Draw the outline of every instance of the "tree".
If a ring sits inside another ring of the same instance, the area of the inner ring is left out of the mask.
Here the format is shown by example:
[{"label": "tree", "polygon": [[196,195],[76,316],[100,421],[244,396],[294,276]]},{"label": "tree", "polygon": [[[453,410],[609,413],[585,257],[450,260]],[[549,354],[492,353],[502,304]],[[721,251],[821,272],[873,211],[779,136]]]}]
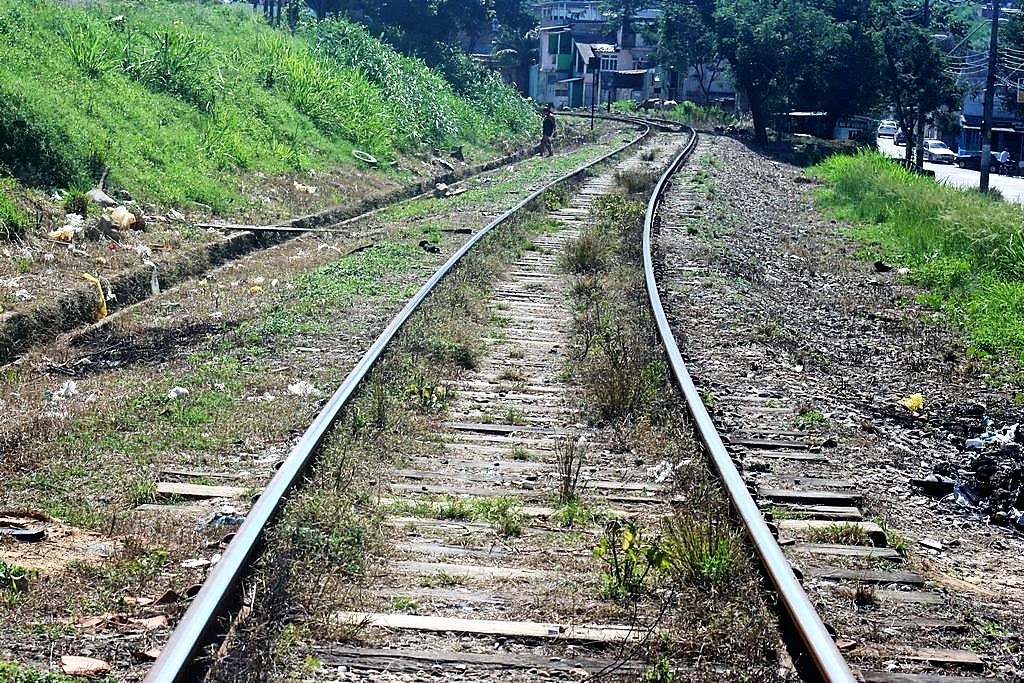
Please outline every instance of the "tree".
[{"label": "tree", "polygon": [[768,115],[774,110],[787,109],[804,82],[816,78],[816,73],[829,59],[825,37],[840,29],[834,20],[814,2],[807,0],[720,0],[714,4],[713,18],[718,51],[728,61],[737,83],[745,93],[751,110],[756,140],[767,142]]},{"label": "tree", "polygon": [[[886,94],[894,109],[898,123],[908,141],[914,140],[922,118],[919,114],[926,114],[946,106],[955,106],[959,93],[954,75],[948,65],[946,56],[939,48],[932,34],[927,28],[911,25],[889,25],[882,28],[880,32],[885,60],[885,70],[883,81]],[[907,144],[906,160],[910,163],[913,147]]]},{"label": "tree", "polygon": [[[460,31],[470,31],[489,21],[492,15],[492,0],[340,0],[340,11],[345,11],[351,18],[360,22],[373,34],[382,38],[404,53],[418,56],[431,64],[436,64],[447,56],[445,46],[453,42]],[[334,0],[315,0],[322,2],[331,2]]]},{"label": "tree", "polygon": [[818,3],[818,7],[827,16],[815,50],[817,57],[813,68],[803,73],[792,96],[794,108],[826,112],[827,126],[830,131],[842,117],[875,109],[882,95],[881,83],[884,67],[881,42],[873,26],[888,19],[887,13],[878,14],[877,3],[870,0],[831,1]]},{"label": "tree", "polygon": [[709,102],[711,87],[721,74],[723,61],[718,52],[713,27],[708,24],[713,10],[713,0],[665,0],[658,28],[659,36],[659,61],[687,78],[691,69],[695,71],[705,104]]}]

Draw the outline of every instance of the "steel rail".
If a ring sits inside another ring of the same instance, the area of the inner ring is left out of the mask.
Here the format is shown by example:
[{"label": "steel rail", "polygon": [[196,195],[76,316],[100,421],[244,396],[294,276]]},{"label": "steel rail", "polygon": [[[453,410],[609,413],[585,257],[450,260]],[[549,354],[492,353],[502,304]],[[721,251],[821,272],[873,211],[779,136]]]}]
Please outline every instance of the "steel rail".
[{"label": "steel rail", "polygon": [[433,274],[377,338],[311,423],[248,513],[244,522],[205,581],[145,678],[145,683],[178,683],[199,681],[205,665],[200,662],[203,648],[213,640],[216,623],[230,608],[233,602],[232,592],[245,573],[250,559],[257,552],[265,528],[270,524],[283,501],[300,480],[336,419],[361,382],[402,327],[436,286],[475,245],[493,230],[555,186],[583,174],[591,168],[628,149],[649,135],[652,127],[643,121],[632,120],[633,125],[641,126],[641,133],[613,150],[564,174],[531,194],[476,233]]},{"label": "steel rail", "polygon": [[652,246],[655,217],[663,192],[670,178],[695,147],[697,138],[694,132],[689,143],[675,158],[658,180],[648,204],[643,231],[643,263],[650,305],[676,381],[698,430],[700,438],[725,486],[735,512],[740,516],[764,568],[776,590],[788,615],[799,634],[822,679],[831,683],[852,683],[856,680],[803,589],[764,520],[743,479],[735,467],[687,370],[664,310],[655,277]]}]

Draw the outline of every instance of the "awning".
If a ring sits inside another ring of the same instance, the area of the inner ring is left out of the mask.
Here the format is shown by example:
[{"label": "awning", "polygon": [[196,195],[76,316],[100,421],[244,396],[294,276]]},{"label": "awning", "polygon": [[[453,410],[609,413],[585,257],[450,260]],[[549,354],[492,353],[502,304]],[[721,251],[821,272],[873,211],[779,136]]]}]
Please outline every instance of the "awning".
[{"label": "awning", "polygon": [[577,42],[576,45],[577,50],[585,62],[589,62],[596,54],[605,53],[610,53],[615,52],[615,47],[609,44],[593,43],[583,43]]},{"label": "awning", "polygon": [[[1018,130],[1014,128],[1000,127],[993,127],[991,132],[1015,133],[1024,132],[1024,131]],[[976,130],[980,131],[982,127],[971,125],[963,124],[961,127],[966,130]]]}]

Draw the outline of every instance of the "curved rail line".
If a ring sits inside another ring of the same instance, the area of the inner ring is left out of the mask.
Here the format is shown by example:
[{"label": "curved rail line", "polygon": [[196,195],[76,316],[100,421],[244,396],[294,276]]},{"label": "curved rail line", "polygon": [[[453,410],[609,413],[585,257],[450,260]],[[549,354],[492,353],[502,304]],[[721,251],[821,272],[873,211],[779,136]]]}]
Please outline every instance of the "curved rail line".
[{"label": "curved rail line", "polygon": [[201,661],[202,649],[222,635],[216,632],[218,621],[234,605],[234,590],[244,576],[261,543],[264,531],[272,521],[284,500],[300,480],[336,419],[364,378],[402,327],[437,285],[473,247],[488,234],[555,186],[580,176],[593,167],[634,146],[649,135],[652,127],[679,129],[665,124],[624,117],[604,117],[641,126],[641,132],[623,145],[563,175],[535,191],[476,233],[432,275],[374,342],[318,414],[266,487],[173,632],[167,644],[145,678],[146,683],[174,683],[199,680],[199,672],[205,668]]},{"label": "curved rail line", "polygon": [[669,180],[696,146],[697,137],[693,135],[689,143],[676,157],[659,179],[649,201],[645,218],[643,238],[643,253],[645,277],[650,304],[679,389],[695,422],[699,436],[724,484],[734,509],[740,517],[759,556],[764,569],[778,593],[787,613],[823,681],[852,683],[856,680],[803,589],[764,520],[743,479],[734,465],[686,368],[661,302],[653,263],[653,237],[656,214],[662,194]]}]

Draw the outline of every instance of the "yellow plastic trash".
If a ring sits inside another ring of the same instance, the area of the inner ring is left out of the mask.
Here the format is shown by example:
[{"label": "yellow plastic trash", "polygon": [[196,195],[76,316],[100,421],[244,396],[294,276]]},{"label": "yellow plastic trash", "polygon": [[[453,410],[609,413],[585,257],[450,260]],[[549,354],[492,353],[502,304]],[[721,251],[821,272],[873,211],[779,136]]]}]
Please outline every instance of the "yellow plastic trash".
[{"label": "yellow plastic trash", "polygon": [[98,299],[96,319],[97,321],[101,320],[107,316],[108,312],[105,295],[103,291],[102,284],[98,278],[87,273],[83,273],[83,278],[92,283],[96,286]]},{"label": "yellow plastic trash", "polygon": [[900,400],[899,403],[912,412],[918,412],[924,406],[924,398],[922,394],[913,394]]}]

